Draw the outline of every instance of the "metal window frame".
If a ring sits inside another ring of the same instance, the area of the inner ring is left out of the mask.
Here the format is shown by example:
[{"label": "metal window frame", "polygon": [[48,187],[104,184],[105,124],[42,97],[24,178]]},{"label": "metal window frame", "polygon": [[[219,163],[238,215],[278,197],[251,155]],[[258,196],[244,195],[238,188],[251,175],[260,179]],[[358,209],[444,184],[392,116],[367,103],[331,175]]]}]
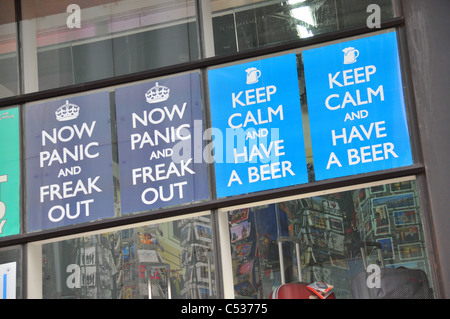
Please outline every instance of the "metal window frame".
[{"label": "metal window frame", "polygon": [[[203,203],[196,203],[177,207],[145,212],[136,215],[116,217],[87,224],[76,225],[33,233],[24,233],[24,216],[23,209],[25,201],[22,195],[22,219],[21,234],[0,238],[0,248],[21,245],[26,246],[40,241],[117,227],[124,227],[138,223],[152,221],[206,211],[211,211],[216,225],[219,226],[219,211],[227,207],[244,205],[257,202],[322,191],[327,191],[349,186],[411,176],[416,176],[425,218],[424,227],[427,233],[433,274],[437,297],[443,296],[435,243],[430,214],[430,209],[424,166],[422,158],[410,73],[404,30],[405,18],[398,14],[401,10],[400,0],[394,0],[394,11],[398,17],[383,21],[380,28],[358,27],[326,33],[309,38],[301,39],[226,55],[208,57],[205,47],[205,27],[202,20],[201,0],[195,0],[196,5],[200,56],[199,60],[169,66],[70,86],[23,94],[21,32],[20,22],[22,17],[21,0],[15,0],[15,11],[17,30],[17,42],[19,82],[19,95],[0,99],[0,109],[15,106],[19,107],[19,113],[22,114],[24,104],[65,95],[75,94],[117,86],[178,73],[199,70],[204,78],[208,68],[228,63],[235,63],[245,59],[255,58],[324,43],[394,28],[400,35],[399,45],[406,100],[412,147],[416,163],[410,166],[310,183],[227,198],[213,199]],[[27,261],[33,252],[23,248],[23,278],[31,268]],[[27,295],[27,280],[25,280],[22,292],[23,296]],[[207,85],[203,80],[202,91],[204,97],[207,93]],[[217,290],[219,297],[223,287],[219,279]],[[20,121],[20,131],[23,132],[23,114]],[[21,184],[22,194],[25,182],[23,178]],[[215,226],[217,239],[221,236]],[[209,105],[205,104],[205,112],[209,111]],[[24,145],[22,140],[21,150],[23,155]]]}]

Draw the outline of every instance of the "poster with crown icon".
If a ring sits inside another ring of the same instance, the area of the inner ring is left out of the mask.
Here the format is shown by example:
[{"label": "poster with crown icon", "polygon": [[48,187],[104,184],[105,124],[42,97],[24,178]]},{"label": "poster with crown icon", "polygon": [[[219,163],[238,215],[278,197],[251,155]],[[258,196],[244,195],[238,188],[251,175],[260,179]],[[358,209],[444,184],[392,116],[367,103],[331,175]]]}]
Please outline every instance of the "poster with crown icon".
[{"label": "poster with crown icon", "polygon": [[121,201],[121,209],[122,215],[132,213],[209,199],[209,193],[206,161],[203,158],[203,109],[201,97],[199,72],[176,76],[164,78],[117,89],[115,93],[117,124]]},{"label": "poster with crown icon", "polygon": [[36,104],[25,105],[25,127],[26,197],[26,206],[28,225],[28,231],[35,231],[102,219],[114,216],[114,195],[111,140],[110,105],[108,92],[102,92],[78,96]]}]

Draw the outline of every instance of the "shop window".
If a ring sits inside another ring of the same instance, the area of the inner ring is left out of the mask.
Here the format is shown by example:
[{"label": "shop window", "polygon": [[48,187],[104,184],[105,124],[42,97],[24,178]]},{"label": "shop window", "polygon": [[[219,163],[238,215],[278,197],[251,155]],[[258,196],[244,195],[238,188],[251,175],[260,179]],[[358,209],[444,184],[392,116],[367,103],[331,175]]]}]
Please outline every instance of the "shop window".
[{"label": "shop window", "polygon": [[[320,282],[330,285],[336,298],[341,299],[355,298],[359,295],[352,285],[360,272],[366,272],[366,268],[393,269],[419,269],[424,277],[416,291],[404,291],[399,287],[391,286],[398,291],[403,291],[403,295],[386,295],[392,298],[430,298],[434,296],[427,248],[424,233],[422,208],[420,204],[415,180],[402,179],[398,181],[361,187],[329,194],[318,194],[313,196],[250,207],[235,209],[228,211],[234,293],[236,298],[270,298],[273,291],[282,284],[297,282],[307,283]],[[373,297],[376,293],[370,283],[371,278],[364,276],[364,281]]]},{"label": "shop window", "polygon": [[146,225],[61,241],[42,245],[42,291],[44,299],[199,299],[216,298],[214,251],[210,215],[198,216],[172,221]]}]

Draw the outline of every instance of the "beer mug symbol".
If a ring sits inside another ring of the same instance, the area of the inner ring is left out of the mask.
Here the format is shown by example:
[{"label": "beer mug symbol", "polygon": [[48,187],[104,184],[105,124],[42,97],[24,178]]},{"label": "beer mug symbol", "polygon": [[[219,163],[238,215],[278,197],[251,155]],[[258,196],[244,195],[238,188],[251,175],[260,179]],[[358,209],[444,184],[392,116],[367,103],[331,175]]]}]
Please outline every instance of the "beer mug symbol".
[{"label": "beer mug symbol", "polygon": [[344,54],[344,64],[350,64],[355,63],[359,55],[359,51],[353,47],[348,47],[343,50]]},{"label": "beer mug symbol", "polygon": [[250,84],[257,83],[259,78],[261,75],[261,71],[254,67],[253,67],[246,69],[247,75],[247,77],[246,84]]}]

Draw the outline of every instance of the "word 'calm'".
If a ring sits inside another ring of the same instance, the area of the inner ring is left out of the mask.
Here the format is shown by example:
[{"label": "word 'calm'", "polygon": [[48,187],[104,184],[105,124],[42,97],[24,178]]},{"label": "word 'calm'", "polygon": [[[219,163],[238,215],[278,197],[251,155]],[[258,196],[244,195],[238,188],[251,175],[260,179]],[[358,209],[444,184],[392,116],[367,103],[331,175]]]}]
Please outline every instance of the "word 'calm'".
[{"label": "word 'calm'", "polygon": [[[325,101],[325,105],[327,109],[332,110],[344,109],[348,103],[353,106],[359,106],[373,103],[374,97],[378,96],[380,101],[384,101],[384,92],[383,85],[379,85],[376,90],[368,86],[364,92],[359,89],[352,93],[348,90],[342,97],[342,95],[335,93],[328,96]],[[329,89],[351,86],[371,81],[371,76],[376,73],[376,67],[372,65],[343,71],[339,71],[333,74],[329,72],[328,77]]]}]

